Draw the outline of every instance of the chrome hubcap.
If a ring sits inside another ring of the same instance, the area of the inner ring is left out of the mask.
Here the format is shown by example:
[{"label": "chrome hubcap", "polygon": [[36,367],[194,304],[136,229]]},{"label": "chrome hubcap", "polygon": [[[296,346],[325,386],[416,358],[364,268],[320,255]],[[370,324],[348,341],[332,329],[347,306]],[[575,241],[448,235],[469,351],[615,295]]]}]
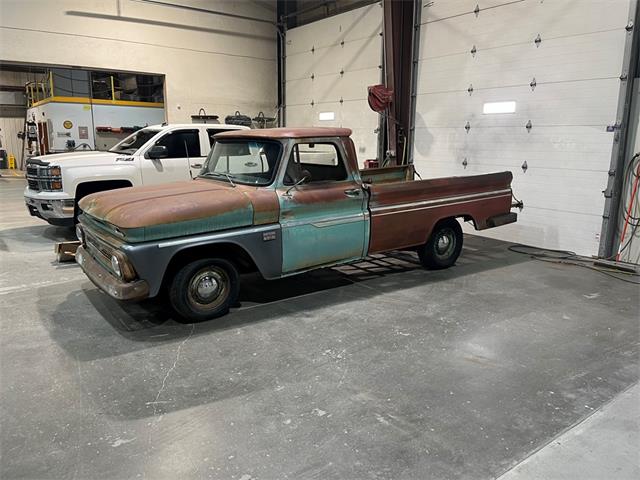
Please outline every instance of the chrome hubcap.
[{"label": "chrome hubcap", "polygon": [[197,290],[198,296],[204,299],[213,297],[216,293],[218,289],[218,283],[216,279],[210,276],[203,276],[199,281],[197,285]]},{"label": "chrome hubcap", "polygon": [[213,303],[217,303],[224,300],[227,290],[226,286],[227,278],[224,272],[215,269],[207,268],[194,275],[189,286],[189,295],[192,301],[203,306],[209,306]]},{"label": "chrome hubcap", "polygon": [[442,231],[436,242],[435,247],[436,253],[438,256],[445,257],[450,255],[453,250],[455,246],[455,239],[453,231],[449,229]]}]

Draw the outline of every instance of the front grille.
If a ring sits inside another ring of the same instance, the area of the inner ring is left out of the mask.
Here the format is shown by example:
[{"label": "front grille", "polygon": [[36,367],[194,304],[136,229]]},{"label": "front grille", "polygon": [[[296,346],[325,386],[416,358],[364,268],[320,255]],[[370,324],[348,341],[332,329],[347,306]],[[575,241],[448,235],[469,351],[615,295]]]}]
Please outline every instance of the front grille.
[{"label": "front grille", "polygon": [[114,250],[115,249],[91,233],[85,228],[84,231],[87,249],[94,258],[106,268],[110,271],[112,271],[111,262],[111,258]]},{"label": "front grille", "polygon": [[28,164],[27,166],[26,177],[29,189],[36,191],[60,191],[60,189],[52,189],[52,183],[53,181],[61,182],[61,176],[52,176],[50,172],[52,167],[46,166],[37,166]]}]

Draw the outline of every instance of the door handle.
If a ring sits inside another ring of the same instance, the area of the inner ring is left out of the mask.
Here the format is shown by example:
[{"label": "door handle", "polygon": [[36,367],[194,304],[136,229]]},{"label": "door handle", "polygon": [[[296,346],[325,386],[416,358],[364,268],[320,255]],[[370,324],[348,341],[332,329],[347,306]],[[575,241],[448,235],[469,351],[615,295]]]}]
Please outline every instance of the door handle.
[{"label": "door handle", "polygon": [[190,164],[191,168],[202,168],[202,164],[191,164],[191,166]]},{"label": "door handle", "polygon": [[360,195],[360,189],[356,188],[352,188],[354,189],[350,189],[344,190],[344,194],[349,197],[356,197]]}]

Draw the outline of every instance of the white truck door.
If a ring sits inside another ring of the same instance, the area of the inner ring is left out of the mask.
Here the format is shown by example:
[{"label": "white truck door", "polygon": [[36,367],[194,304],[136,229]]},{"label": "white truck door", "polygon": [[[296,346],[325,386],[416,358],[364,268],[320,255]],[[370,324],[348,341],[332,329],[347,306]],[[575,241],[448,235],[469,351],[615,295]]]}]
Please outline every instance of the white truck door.
[{"label": "white truck door", "polygon": [[[201,151],[200,132],[198,128],[182,128],[170,131],[162,135],[149,147],[141,160],[142,168],[142,178],[143,184],[158,184],[191,179],[190,170],[198,170],[191,165],[203,164],[204,158]],[[149,158],[148,150],[154,146],[166,146],[166,157],[160,158]]]}]

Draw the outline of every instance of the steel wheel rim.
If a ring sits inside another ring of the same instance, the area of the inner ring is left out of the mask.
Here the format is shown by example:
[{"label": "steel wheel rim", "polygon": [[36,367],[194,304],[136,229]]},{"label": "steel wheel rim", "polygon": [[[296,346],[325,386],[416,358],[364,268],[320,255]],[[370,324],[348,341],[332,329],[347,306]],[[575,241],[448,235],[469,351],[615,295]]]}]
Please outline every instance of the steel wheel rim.
[{"label": "steel wheel rim", "polygon": [[436,256],[442,259],[447,258],[452,254],[455,249],[456,243],[456,238],[455,233],[452,228],[447,228],[440,231],[435,241],[434,246]]},{"label": "steel wheel rim", "polygon": [[187,294],[189,302],[196,308],[209,310],[218,308],[225,301],[229,294],[230,288],[230,280],[228,275],[224,269],[214,266],[208,266],[195,273],[189,282]]}]

